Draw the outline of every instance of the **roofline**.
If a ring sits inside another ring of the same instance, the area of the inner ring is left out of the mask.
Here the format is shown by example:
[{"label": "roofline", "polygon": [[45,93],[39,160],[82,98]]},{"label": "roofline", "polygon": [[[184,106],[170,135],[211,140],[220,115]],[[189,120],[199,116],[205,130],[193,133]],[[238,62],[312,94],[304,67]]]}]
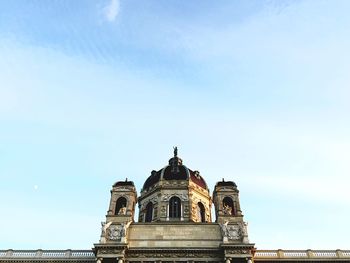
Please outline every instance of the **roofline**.
[{"label": "roofline", "polygon": [[[341,249],[333,250],[285,250],[279,249],[277,250],[256,250],[253,259],[259,261],[303,261],[326,260],[333,260],[340,261],[345,260],[350,261],[350,250],[339,250]],[[65,250],[44,250],[40,249],[36,250],[15,250],[9,249],[7,250],[0,250],[0,262],[9,260],[14,261],[37,260],[41,261],[46,260],[65,260],[69,259],[69,261],[95,261],[95,256],[92,250],[73,250],[69,249]]]}]

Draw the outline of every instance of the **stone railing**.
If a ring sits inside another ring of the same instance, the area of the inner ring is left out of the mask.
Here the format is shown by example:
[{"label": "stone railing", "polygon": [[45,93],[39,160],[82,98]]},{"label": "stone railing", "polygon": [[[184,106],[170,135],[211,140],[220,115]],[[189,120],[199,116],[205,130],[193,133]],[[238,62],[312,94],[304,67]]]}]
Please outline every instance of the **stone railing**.
[{"label": "stone railing", "polygon": [[302,260],[302,259],[306,260],[310,259],[319,260],[317,259],[324,260],[328,259],[331,260],[346,260],[344,259],[350,260],[350,250],[257,250],[253,258],[259,261],[262,260],[274,260],[278,259],[291,260]]},{"label": "stone railing", "polygon": [[[61,260],[76,261],[88,261],[92,262],[95,261],[95,256],[92,250],[40,250],[14,250],[10,249],[8,250],[0,250],[0,263],[2,260],[7,261],[30,260]],[[281,260],[293,260],[297,261],[320,260],[330,260],[341,261],[343,260],[350,261],[350,250],[257,250],[254,256],[254,260],[258,261]]]},{"label": "stone railing", "polygon": [[11,249],[7,250],[0,250],[0,261],[3,259],[45,259],[65,259],[86,260],[95,260],[94,253],[90,250],[48,250],[14,250]]}]

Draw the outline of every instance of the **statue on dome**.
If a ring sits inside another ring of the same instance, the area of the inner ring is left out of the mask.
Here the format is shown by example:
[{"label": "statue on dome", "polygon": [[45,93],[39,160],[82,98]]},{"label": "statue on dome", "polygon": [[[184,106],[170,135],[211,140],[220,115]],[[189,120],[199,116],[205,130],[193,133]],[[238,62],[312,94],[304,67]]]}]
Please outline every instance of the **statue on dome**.
[{"label": "statue on dome", "polygon": [[173,146],[174,150],[174,157],[177,157],[178,151],[178,149],[176,145],[174,148]]}]

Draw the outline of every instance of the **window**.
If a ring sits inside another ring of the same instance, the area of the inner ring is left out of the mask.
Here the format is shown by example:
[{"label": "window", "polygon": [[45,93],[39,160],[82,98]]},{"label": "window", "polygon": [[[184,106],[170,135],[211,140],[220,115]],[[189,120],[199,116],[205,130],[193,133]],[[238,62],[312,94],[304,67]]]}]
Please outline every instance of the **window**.
[{"label": "window", "polygon": [[223,211],[225,215],[235,215],[234,206],[234,204],[233,200],[229,197],[225,197],[223,200]]},{"label": "window", "polygon": [[149,202],[146,207],[146,211],[145,222],[152,222],[153,216],[153,206],[152,202]]},{"label": "window", "polygon": [[122,197],[119,197],[116,203],[115,215],[125,215],[126,213],[126,206],[127,202],[126,198]]},{"label": "window", "polygon": [[181,216],[181,201],[178,197],[174,196],[169,201],[169,218],[180,218]]},{"label": "window", "polygon": [[200,202],[198,202],[197,207],[197,213],[198,213],[197,215],[200,223],[201,222],[206,222],[206,216],[205,209],[204,205]]}]

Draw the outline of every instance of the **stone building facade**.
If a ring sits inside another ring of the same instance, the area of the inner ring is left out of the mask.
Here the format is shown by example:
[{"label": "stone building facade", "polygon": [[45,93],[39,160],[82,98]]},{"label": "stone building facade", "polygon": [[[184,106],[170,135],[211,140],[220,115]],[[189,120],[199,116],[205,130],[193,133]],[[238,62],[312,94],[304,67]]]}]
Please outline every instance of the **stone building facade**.
[{"label": "stone building facade", "polygon": [[[184,165],[182,159],[177,156],[177,149],[175,148],[174,155],[169,161],[168,165],[157,171],[153,170],[145,182],[138,198],[134,183],[130,181],[121,181],[114,184],[111,193],[110,205],[106,217],[106,221],[102,223],[100,242],[94,245],[94,251],[98,263],[113,262],[117,259],[120,263],[125,261],[130,262],[153,262],[157,261],[172,262],[176,261],[183,262],[250,262],[254,252],[254,244],[249,242],[247,228],[241,211],[237,186],[233,181],[217,181],[212,198],[204,179],[198,171],[193,171]],[[138,222],[134,222],[136,203],[139,208]],[[211,217],[211,210],[213,204],[215,208],[215,222]]]},{"label": "stone building facade", "polygon": [[[46,251],[42,250],[28,251],[0,250],[0,263],[23,262],[115,263],[158,263],[162,262],[185,263],[210,262],[241,263],[264,262],[350,262],[350,251],[319,251],[305,250],[295,251],[273,250],[256,250],[254,244],[249,241],[247,226],[244,220],[240,204],[238,186],[232,181],[220,181],[216,183],[212,196],[210,196],[208,187],[202,175],[197,171],[193,171],[184,165],[182,159],[177,156],[177,148],[174,148],[174,155],[166,166],[158,171],[154,170],[146,180],[138,196],[133,182],[128,180],[116,182],[112,187],[111,196],[105,221],[101,223],[101,235],[98,243],[94,244],[92,250],[77,251],[73,250],[56,250]],[[134,222],[136,204],[139,209],[138,222]],[[215,219],[211,214],[212,204],[215,210]]]}]

